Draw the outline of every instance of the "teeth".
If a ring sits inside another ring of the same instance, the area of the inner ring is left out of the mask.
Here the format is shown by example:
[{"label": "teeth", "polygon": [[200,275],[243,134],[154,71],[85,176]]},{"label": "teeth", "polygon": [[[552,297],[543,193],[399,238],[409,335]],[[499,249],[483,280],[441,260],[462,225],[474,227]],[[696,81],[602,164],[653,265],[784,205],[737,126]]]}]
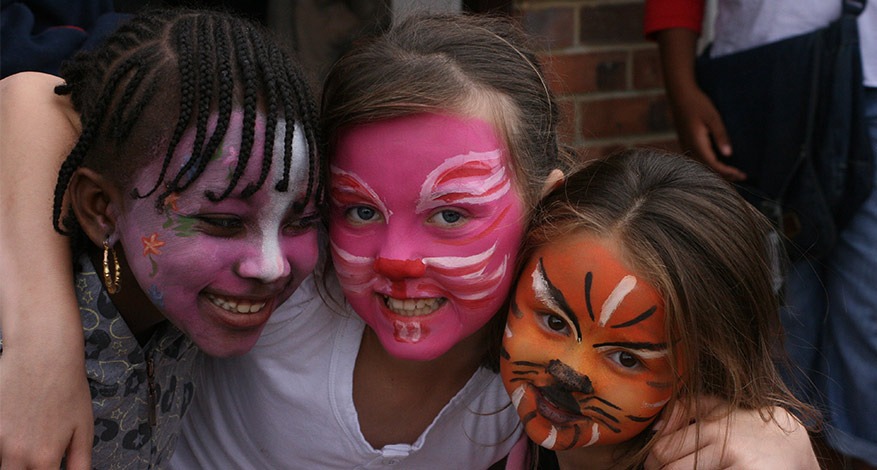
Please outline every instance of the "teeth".
[{"label": "teeth", "polygon": [[207,294],[206,297],[215,305],[225,310],[235,313],[239,313],[243,314],[259,312],[266,304],[266,302],[253,302],[241,299],[222,298],[212,294]]},{"label": "teeth", "polygon": [[402,316],[421,316],[430,314],[439,308],[445,303],[446,299],[442,298],[401,299],[395,299],[390,297],[384,296],[385,305],[393,312]]}]

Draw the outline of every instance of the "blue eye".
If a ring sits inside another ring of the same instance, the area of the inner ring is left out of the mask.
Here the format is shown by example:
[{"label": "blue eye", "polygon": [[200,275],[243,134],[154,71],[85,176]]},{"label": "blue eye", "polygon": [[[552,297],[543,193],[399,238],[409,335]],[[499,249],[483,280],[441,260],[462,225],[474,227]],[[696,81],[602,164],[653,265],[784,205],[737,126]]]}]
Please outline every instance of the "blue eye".
[{"label": "blue eye", "polygon": [[441,226],[455,226],[460,225],[466,221],[465,215],[456,210],[444,209],[434,214],[430,217],[429,222]]},{"label": "blue eye", "polygon": [[348,220],[353,223],[359,224],[378,221],[381,217],[377,210],[369,206],[355,206],[347,209],[345,213]]}]

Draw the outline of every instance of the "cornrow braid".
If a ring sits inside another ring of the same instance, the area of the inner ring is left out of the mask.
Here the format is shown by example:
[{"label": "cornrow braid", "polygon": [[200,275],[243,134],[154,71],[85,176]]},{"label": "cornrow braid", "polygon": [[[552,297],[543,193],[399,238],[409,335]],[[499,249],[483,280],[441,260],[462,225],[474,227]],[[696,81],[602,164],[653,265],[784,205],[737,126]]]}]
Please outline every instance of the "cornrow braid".
[{"label": "cornrow braid", "polygon": [[[316,106],[300,70],[261,27],[246,20],[224,13],[204,10],[172,9],[143,13],[126,22],[97,49],[80,53],[62,67],[61,74],[66,83],[54,89],[57,94],[68,95],[84,126],[78,140],[60,168],[54,196],[53,225],[57,231],[69,235],[82,232],[72,216],[61,220],[63,196],[76,169],[85,165],[113,178],[121,186],[126,186],[139,169],[156,157],[155,150],[143,151],[160,142],[161,169],[156,180],[145,188],[130,188],[129,195],[140,199],[157,193],[155,207],[160,211],[169,195],[183,191],[196,181],[215,157],[229,129],[235,105],[244,111],[238,160],[226,188],[218,194],[204,192],[211,200],[221,200],[232,194],[246,170],[256,141],[256,113],[264,111],[266,120],[263,155],[258,180],[248,183],[240,195],[247,197],[261,189],[267,179],[275,156],[274,141],[279,120],[286,121],[282,159],[283,171],[275,191],[289,191],[290,173],[305,168],[291,168],[295,128],[301,128],[307,145],[307,182],[305,188],[292,188],[305,194],[303,200],[296,202],[296,210],[302,210],[315,195],[320,205],[325,197],[325,162],[321,160],[323,143],[319,138]],[[183,148],[185,134],[192,129],[195,135],[191,148]],[[171,166],[184,150],[184,160],[176,169]],[[210,114],[216,113],[215,126]]]},{"label": "cornrow braid", "polygon": [[[255,52],[258,58],[258,68],[264,77],[267,88],[267,106],[268,110],[265,134],[265,141],[264,156],[259,177],[256,183],[251,183],[243,190],[242,194],[245,198],[254,193],[257,189],[263,185],[267,177],[270,167],[268,164],[273,156],[274,141],[277,122],[276,116],[277,110],[277,95],[276,91],[277,87],[276,80],[272,69],[266,65],[270,59],[267,55],[264,45],[253,40],[255,47]],[[286,169],[287,165],[283,167]]]}]

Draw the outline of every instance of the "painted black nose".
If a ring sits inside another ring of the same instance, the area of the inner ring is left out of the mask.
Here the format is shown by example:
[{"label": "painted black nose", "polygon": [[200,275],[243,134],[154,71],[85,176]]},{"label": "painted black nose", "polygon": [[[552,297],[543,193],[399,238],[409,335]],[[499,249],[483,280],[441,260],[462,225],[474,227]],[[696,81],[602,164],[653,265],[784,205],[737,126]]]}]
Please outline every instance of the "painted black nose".
[{"label": "painted black nose", "polygon": [[560,361],[555,359],[550,361],[546,368],[546,372],[553,376],[558,382],[564,388],[569,392],[579,392],[585,394],[593,394],[594,390],[591,381],[587,376],[580,374],[569,366]]}]

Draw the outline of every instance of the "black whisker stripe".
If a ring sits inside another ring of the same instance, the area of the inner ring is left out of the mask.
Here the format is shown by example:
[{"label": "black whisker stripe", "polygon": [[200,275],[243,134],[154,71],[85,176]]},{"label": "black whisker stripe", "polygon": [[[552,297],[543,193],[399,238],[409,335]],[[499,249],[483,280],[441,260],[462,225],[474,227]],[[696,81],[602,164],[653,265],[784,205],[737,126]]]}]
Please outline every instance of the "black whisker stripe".
[{"label": "black whisker stripe", "polygon": [[654,314],[656,310],[656,306],[653,306],[635,318],[623,323],[615,325],[610,326],[610,328],[623,328],[631,326],[636,324],[648,318]]},{"label": "black whisker stripe", "polygon": [[658,382],[648,381],[645,383],[651,387],[658,389],[667,389],[671,387],[672,387],[672,382]]},{"label": "black whisker stripe", "polygon": [[583,399],[577,401],[581,404],[584,404],[592,400],[596,400],[603,404],[619,411],[621,411],[621,408],[614,404],[604,399],[597,396],[588,396]]},{"label": "black whisker stripe", "polygon": [[656,418],[660,412],[660,411],[652,416],[644,417],[629,415],[627,415],[626,418],[632,421],[639,422],[647,422],[652,420]]},{"label": "black whisker stripe", "polygon": [[579,344],[582,340],[582,335],[581,328],[579,324],[577,316],[574,311],[567,302],[562,292],[554,286],[544,269],[543,261],[541,257],[538,262],[538,269],[548,288],[551,296],[558,305],[568,319],[574,326],[576,333],[576,339]]},{"label": "black whisker stripe", "polygon": [[504,346],[500,346],[500,348],[499,353],[501,358],[505,360],[510,360],[510,355]]},{"label": "black whisker stripe", "polygon": [[512,299],[511,305],[511,309],[512,313],[516,318],[520,319],[523,317],[523,313],[520,309],[516,301]]},{"label": "black whisker stripe", "polygon": [[540,372],[534,370],[524,371],[514,370],[516,371],[513,371],[512,370],[513,374],[520,375],[524,375],[537,374]]},{"label": "black whisker stripe", "polygon": [[571,442],[565,447],[561,450],[569,450],[575,447],[577,444],[581,434],[581,427],[577,424],[573,424],[573,431],[574,433]]},{"label": "black whisker stripe", "polygon": [[595,406],[588,406],[584,408],[595,412],[616,423],[620,423],[619,419],[611,415],[607,412],[600,408]]},{"label": "black whisker stripe", "polygon": [[531,411],[522,417],[521,421],[523,426],[525,426],[533,419],[537,416],[537,415],[536,411]]},{"label": "black whisker stripe", "polygon": [[586,305],[589,316],[592,322],[595,320],[595,317],[592,305],[591,298],[591,292],[593,281],[593,273],[589,271],[585,277],[585,287],[584,285]]},{"label": "black whisker stripe", "polygon": [[616,433],[620,433],[621,432],[620,428],[614,427],[611,423],[607,422],[599,417],[593,417],[594,420],[598,422],[612,431]]}]

